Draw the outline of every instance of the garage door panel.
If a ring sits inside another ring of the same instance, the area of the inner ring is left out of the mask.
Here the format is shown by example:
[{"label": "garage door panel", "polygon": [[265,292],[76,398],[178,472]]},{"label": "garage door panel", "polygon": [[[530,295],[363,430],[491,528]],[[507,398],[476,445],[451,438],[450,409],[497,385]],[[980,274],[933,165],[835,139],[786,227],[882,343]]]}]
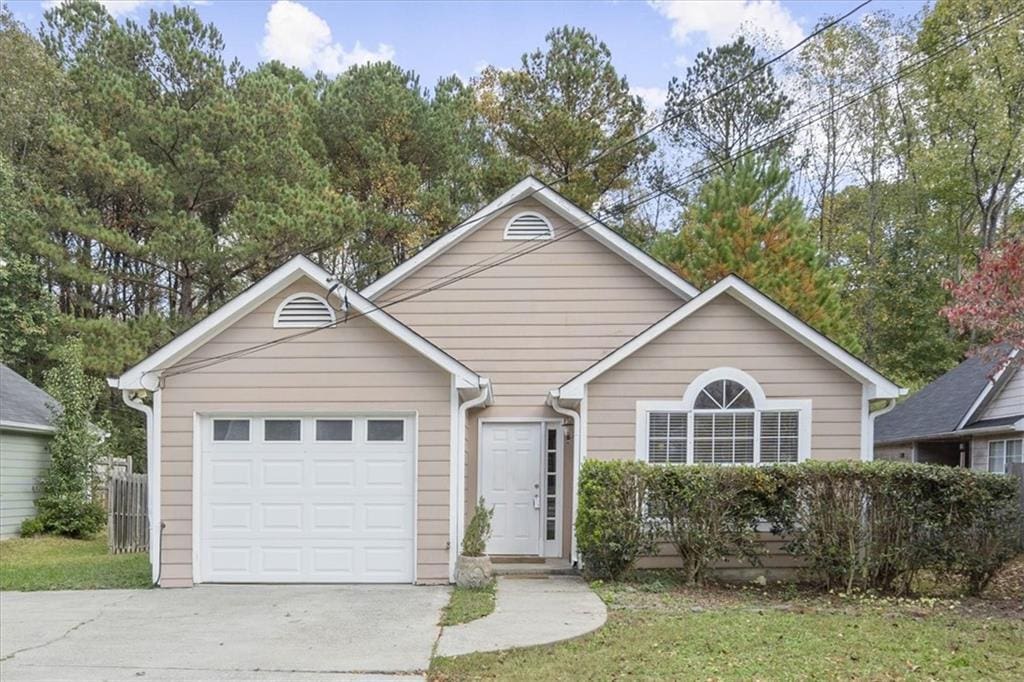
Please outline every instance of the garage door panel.
[{"label": "garage door panel", "polygon": [[264,442],[260,416],[251,416],[252,442],[214,442],[209,422],[204,423],[201,471],[200,580],[215,582],[411,582],[414,577],[414,503],[415,469],[413,437],[416,421],[405,417],[406,442],[365,443],[366,417],[352,417],[354,442],[316,442],[314,417],[303,417],[302,442]]}]

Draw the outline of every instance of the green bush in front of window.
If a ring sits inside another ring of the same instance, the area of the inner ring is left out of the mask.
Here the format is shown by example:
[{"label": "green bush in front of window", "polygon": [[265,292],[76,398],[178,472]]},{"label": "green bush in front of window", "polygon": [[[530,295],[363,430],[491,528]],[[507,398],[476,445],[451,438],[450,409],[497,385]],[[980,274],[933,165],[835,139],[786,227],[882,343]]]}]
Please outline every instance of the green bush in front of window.
[{"label": "green bush in front of window", "polygon": [[1017,506],[1015,481],[1000,476],[949,467],[891,462],[818,462],[761,467],[659,466],[636,462],[586,462],[581,470],[577,541],[587,575],[616,579],[631,569],[641,555],[653,553],[659,542],[674,546],[685,580],[699,583],[711,574],[713,565],[725,558],[742,558],[757,566],[763,549],[757,541],[757,527],[767,523],[788,541],[788,549],[806,560],[808,577],[835,589],[868,589],[901,594],[910,591],[916,577],[928,570],[943,584],[959,583],[967,593],[978,594],[1005,562],[1020,550],[1021,520]]}]

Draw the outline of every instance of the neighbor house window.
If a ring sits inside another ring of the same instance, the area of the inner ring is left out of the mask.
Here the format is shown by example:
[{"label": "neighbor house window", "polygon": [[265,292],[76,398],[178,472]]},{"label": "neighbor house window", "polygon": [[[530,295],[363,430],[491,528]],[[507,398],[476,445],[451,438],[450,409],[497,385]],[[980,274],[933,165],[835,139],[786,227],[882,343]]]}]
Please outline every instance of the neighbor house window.
[{"label": "neighbor house window", "polygon": [[1011,464],[1024,462],[1024,451],[1023,447],[1024,439],[990,441],[988,447],[988,470],[993,473],[1004,474],[1008,472]]},{"label": "neighbor house window", "polygon": [[755,380],[744,373],[729,368],[707,371],[689,387],[681,402],[657,401],[641,401],[637,403],[638,433],[638,458],[657,464],[705,463],[726,465],[798,462],[809,453],[810,400],[768,400]]}]

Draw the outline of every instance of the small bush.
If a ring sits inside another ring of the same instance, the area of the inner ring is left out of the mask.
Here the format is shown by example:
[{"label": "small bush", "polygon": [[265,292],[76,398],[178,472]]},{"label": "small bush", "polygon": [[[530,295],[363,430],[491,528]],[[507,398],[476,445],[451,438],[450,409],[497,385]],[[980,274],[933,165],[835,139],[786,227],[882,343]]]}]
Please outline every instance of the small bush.
[{"label": "small bush", "polygon": [[577,546],[582,557],[584,572],[589,578],[617,579],[631,569],[639,555],[654,552],[654,528],[644,509],[651,467],[639,462],[587,460],[582,466],[579,487],[579,505],[576,523]]},{"label": "small bush", "polygon": [[32,537],[40,535],[45,532],[45,527],[42,521],[37,517],[24,519],[20,526],[19,533],[21,537]]},{"label": "small bush", "polygon": [[756,540],[757,523],[766,516],[774,494],[774,482],[762,469],[750,467],[725,467],[710,465],[660,467],[652,469],[650,475],[649,512],[656,518],[663,536],[674,545],[682,562],[683,576],[687,583],[703,583],[708,576],[713,564],[727,557],[742,557],[754,564],[759,563],[760,548]]},{"label": "small bush", "polygon": [[462,544],[462,555],[470,557],[477,557],[485,555],[486,544],[491,534],[491,522],[493,514],[493,509],[486,506],[484,498],[480,497],[475,508],[473,516],[466,529]]}]

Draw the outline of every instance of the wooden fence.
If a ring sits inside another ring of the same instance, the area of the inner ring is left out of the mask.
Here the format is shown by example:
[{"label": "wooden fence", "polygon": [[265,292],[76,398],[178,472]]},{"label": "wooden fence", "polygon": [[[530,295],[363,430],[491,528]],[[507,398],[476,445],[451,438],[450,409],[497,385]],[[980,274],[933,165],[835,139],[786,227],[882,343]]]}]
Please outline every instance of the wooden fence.
[{"label": "wooden fence", "polygon": [[146,552],[149,547],[147,474],[116,472],[109,476],[107,486],[108,529],[108,545],[111,553]]}]

